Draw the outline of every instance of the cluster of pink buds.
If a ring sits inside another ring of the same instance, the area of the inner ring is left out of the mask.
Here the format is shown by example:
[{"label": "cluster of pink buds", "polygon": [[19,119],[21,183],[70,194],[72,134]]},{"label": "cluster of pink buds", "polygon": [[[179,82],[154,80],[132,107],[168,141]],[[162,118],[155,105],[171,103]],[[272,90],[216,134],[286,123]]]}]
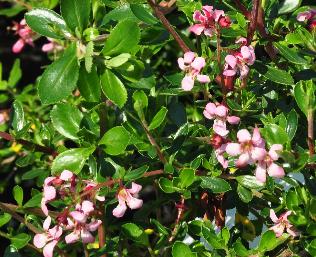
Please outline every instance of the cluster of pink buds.
[{"label": "cluster of pink buds", "polygon": [[225,64],[223,74],[225,76],[234,76],[238,73],[241,79],[245,78],[248,75],[249,71],[249,66],[254,64],[256,58],[255,55],[254,49],[251,45],[246,47],[247,41],[245,38],[241,38],[236,41],[236,43],[241,43],[242,45],[239,51],[237,51],[232,54],[226,56],[225,59]]},{"label": "cluster of pink buds", "polygon": [[307,22],[308,27],[311,31],[312,30],[316,28],[316,9],[312,9],[307,11],[299,13],[298,12],[297,19],[298,21],[303,22]]},{"label": "cluster of pink buds", "polygon": [[44,44],[42,47],[42,51],[45,52],[49,53],[52,52],[57,51],[55,52],[62,51],[63,49],[63,47],[54,40],[50,38],[47,38],[49,42],[49,43]]},{"label": "cluster of pink buds", "polygon": [[231,23],[230,19],[225,14],[223,10],[213,10],[213,6],[203,6],[201,11],[195,11],[193,15],[193,19],[197,24],[192,25],[189,30],[195,34],[200,36],[203,31],[206,36],[213,36],[216,32],[217,26],[224,28],[230,27]]},{"label": "cluster of pink buds", "polygon": [[268,173],[270,177],[281,178],[285,175],[283,168],[273,162],[279,159],[279,152],[283,150],[282,145],[278,144],[272,145],[268,153],[265,148],[265,142],[260,133],[259,128],[255,127],[252,135],[245,129],[239,130],[237,134],[238,143],[228,143],[226,147],[226,151],[229,155],[234,156],[239,156],[236,162],[236,167],[243,167],[249,164],[257,164],[256,172],[255,173],[257,180],[263,183],[266,181],[266,174]]},{"label": "cluster of pink buds", "polygon": [[34,45],[33,41],[36,35],[36,33],[31,30],[30,27],[27,26],[25,19],[22,19],[20,23],[18,23],[14,22],[14,27],[13,25],[12,30],[16,31],[15,33],[20,37],[18,41],[13,45],[12,50],[15,53],[20,53],[26,44],[27,44],[34,47]]},{"label": "cluster of pink buds", "polygon": [[205,64],[205,60],[203,57],[199,57],[193,52],[186,52],[183,58],[178,58],[178,62],[179,68],[185,72],[185,76],[182,81],[181,85],[183,90],[188,91],[192,89],[194,85],[194,81],[197,79],[200,83],[207,83],[211,82],[209,76],[200,74],[201,70],[204,68]]},{"label": "cluster of pink buds", "polygon": [[271,209],[270,212],[270,216],[271,220],[276,224],[274,226],[269,229],[275,231],[276,237],[281,237],[284,232],[285,229],[287,232],[288,233],[294,237],[295,237],[299,234],[292,229],[293,225],[288,221],[288,216],[291,215],[291,211],[288,211],[280,215],[279,219],[275,214],[274,210]]}]

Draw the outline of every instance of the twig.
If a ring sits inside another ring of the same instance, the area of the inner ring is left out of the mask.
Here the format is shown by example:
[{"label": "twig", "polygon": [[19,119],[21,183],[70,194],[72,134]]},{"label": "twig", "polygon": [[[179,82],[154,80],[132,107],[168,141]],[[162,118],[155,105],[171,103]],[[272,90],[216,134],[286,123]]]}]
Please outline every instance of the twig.
[{"label": "twig", "polygon": [[178,212],[174,227],[170,237],[168,240],[170,242],[172,242],[174,239],[177,233],[180,222],[183,215],[184,210],[185,208],[184,204],[185,200],[183,196],[184,195],[181,195],[181,199],[179,204],[177,206]]},{"label": "twig", "polygon": [[151,7],[155,13],[158,18],[169,32],[173,37],[179,45],[183,52],[187,52],[191,50],[190,49],[179,35],[172,26],[158,7],[153,0],[147,0],[148,3]]},{"label": "twig", "polygon": [[253,0],[252,3],[252,7],[250,23],[248,27],[247,36],[247,40],[248,44],[250,44],[253,38],[255,30],[256,30],[257,25],[258,15],[259,7],[261,3],[261,0]]},{"label": "twig", "polygon": [[314,136],[314,111],[311,107],[308,111],[307,115],[308,131],[308,142],[309,152],[310,156],[313,156],[315,153]]},{"label": "twig", "polygon": [[8,141],[15,142],[31,148],[33,147],[35,151],[41,152],[52,155],[54,157],[55,157],[59,154],[56,151],[48,147],[42,146],[31,142],[23,139],[15,139],[11,134],[1,131],[0,132],[0,138],[2,138]]}]

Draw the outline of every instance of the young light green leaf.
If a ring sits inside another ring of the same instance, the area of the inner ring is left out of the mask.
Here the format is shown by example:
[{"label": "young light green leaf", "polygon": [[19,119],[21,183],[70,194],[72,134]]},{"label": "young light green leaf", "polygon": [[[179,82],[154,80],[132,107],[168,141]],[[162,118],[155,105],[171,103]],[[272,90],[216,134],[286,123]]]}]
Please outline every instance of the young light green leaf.
[{"label": "young light green leaf", "polygon": [[144,120],[145,114],[145,110],[147,109],[148,105],[148,99],[146,94],[141,90],[138,90],[134,92],[132,97],[134,101],[134,106],[133,104],[134,109],[137,113],[140,119],[143,120]]},{"label": "young light green leaf", "polygon": [[62,17],[58,14],[52,10],[47,9],[43,8],[35,8],[25,14],[25,18],[28,25],[34,31],[46,37],[58,39],[67,38],[71,37],[71,33]]},{"label": "young light green leaf", "polygon": [[137,45],[139,41],[140,37],[140,30],[136,22],[133,21],[129,19],[127,19],[118,23],[114,29],[112,31],[107,39],[105,43],[105,47],[103,48],[102,53],[106,56],[114,56],[123,53],[129,53],[133,51],[133,50]]},{"label": "young light green leaf", "polygon": [[25,233],[21,233],[21,234],[16,235],[10,238],[11,240],[12,245],[18,249],[20,249],[26,246],[27,244],[31,239],[31,235]]},{"label": "young light green leaf", "polygon": [[162,107],[159,111],[154,117],[151,122],[148,128],[150,129],[148,130],[152,130],[159,127],[163,122],[167,114],[168,110],[166,107]]},{"label": "young light green leaf", "polygon": [[0,227],[1,227],[8,223],[11,219],[11,215],[7,213],[3,213],[5,214],[0,215]]},{"label": "young light green leaf", "polygon": [[285,130],[281,127],[275,124],[268,124],[265,128],[261,129],[261,131],[264,136],[271,145],[274,144],[286,144],[288,141],[289,143],[289,137]]},{"label": "young light green leaf", "polygon": [[46,69],[41,78],[38,87],[39,96],[43,104],[52,104],[64,99],[70,95],[72,91],[76,88],[79,72],[79,68],[76,55],[76,49],[75,45],[71,45],[65,52],[63,56],[59,59],[54,62]]},{"label": "young light green leaf", "polygon": [[18,204],[18,206],[22,206],[23,202],[23,189],[18,185],[16,185],[13,189],[13,196],[15,200]]},{"label": "young light green leaf", "polygon": [[20,65],[20,60],[18,59],[16,59],[10,72],[8,81],[8,85],[11,87],[17,86],[16,85],[21,78],[22,77],[22,73]]},{"label": "young light green leaf", "polygon": [[105,145],[105,152],[111,155],[118,155],[124,152],[124,151],[128,145],[130,140],[130,135],[127,130],[123,127],[122,126],[118,126],[111,129],[105,133],[101,140],[100,139],[99,145]]},{"label": "young light green leaf", "polygon": [[13,104],[13,106],[14,112],[12,125],[15,130],[17,131],[21,131],[26,124],[24,111],[23,106],[23,105],[20,101],[16,100],[15,100]]},{"label": "young light green leaf", "polygon": [[185,169],[182,169],[179,176],[180,180],[180,184],[182,188],[186,188],[190,186],[194,181],[195,177],[195,171],[193,169],[187,168],[183,168]]},{"label": "young light green leaf", "polygon": [[106,69],[104,73],[101,77],[101,82],[102,90],[106,96],[107,97],[115,104],[119,107],[122,108],[125,104],[127,100],[127,93],[126,89],[124,85],[121,81],[113,72],[108,69]]},{"label": "young light green leaf", "polygon": [[83,114],[78,109],[71,105],[66,103],[64,104],[59,104],[55,105],[50,114],[51,119],[54,127],[59,133],[68,138],[74,140],[78,139],[77,133],[79,132],[80,126],[81,121],[83,117]]},{"label": "young light green leaf", "polygon": [[70,29],[74,32],[77,27],[81,33],[82,33],[84,29],[88,26],[91,7],[91,5],[90,0],[61,0],[61,13],[67,24]]},{"label": "young light green leaf", "polygon": [[190,247],[182,242],[175,242],[172,248],[172,257],[194,257],[195,255],[194,256],[191,250]]}]

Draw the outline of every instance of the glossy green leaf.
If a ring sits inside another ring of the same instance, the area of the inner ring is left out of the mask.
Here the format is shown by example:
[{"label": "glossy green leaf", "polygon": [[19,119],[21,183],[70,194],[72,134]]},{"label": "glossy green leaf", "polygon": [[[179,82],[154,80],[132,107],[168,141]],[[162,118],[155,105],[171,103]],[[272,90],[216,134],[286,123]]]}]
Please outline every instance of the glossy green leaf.
[{"label": "glossy green leaf", "polygon": [[133,51],[133,50],[137,45],[139,41],[140,37],[140,31],[138,26],[137,23],[129,19],[127,19],[118,23],[114,29],[111,32],[105,43],[105,47],[103,48],[102,53],[107,56],[114,56],[123,53],[129,53]]},{"label": "glossy green leaf", "polygon": [[303,0],[283,0],[280,4],[278,12],[279,15],[287,13],[292,12],[299,7],[302,1]]},{"label": "glossy green leaf", "polygon": [[200,177],[202,181],[201,186],[202,188],[209,189],[214,193],[223,193],[231,190],[231,187],[229,183],[223,179],[215,177],[209,177],[204,176]]},{"label": "glossy green leaf", "polygon": [[308,61],[302,57],[294,50],[280,43],[276,42],[273,45],[278,49],[280,54],[289,61],[293,63],[303,65],[308,63]]},{"label": "glossy green leaf", "polygon": [[15,200],[18,204],[18,206],[22,206],[23,202],[23,190],[19,185],[15,185],[13,189],[13,196]]},{"label": "glossy green leaf", "polygon": [[150,129],[148,130],[152,130],[159,127],[163,122],[164,121],[167,114],[168,110],[166,107],[162,107],[159,111],[154,117],[151,122],[148,128]]},{"label": "glossy green leaf", "polygon": [[119,107],[122,108],[125,104],[127,100],[127,93],[126,89],[124,85],[118,77],[111,71],[107,69],[106,69],[102,76],[101,77],[101,82],[102,90],[108,99],[110,100]]},{"label": "glossy green leaf", "polygon": [[315,93],[316,89],[316,86],[312,80],[308,80],[310,81],[302,81],[296,84],[294,90],[294,96],[298,106],[305,115],[308,116],[308,112],[315,109],[316,99]]},{"label": "glossy green leaf", "polygon": [[26,246],[27,244],[31,239],[31,235],[24,233],[20,233],[22,234],[19,234],[13,237],[11,237],[11,241],[12,245],[18,249],[20,249]]},{"label": "glossy green leaf", "polygon": [[189,246],[185,244],[182,242],[175,242],[172,248],[172,257],[192,257],[194,256]]},{"label": "glossy green leaf", "polygon": [[276,83],[286,85],[293,85],[294,83],[294,81],[291,75],[287,72],[283,70],[266,65],[258,61],[252,66],[259,72],[259,73],[268,79]]},{"label": "glossy green leaf", "polygon": [[115,68],[120,66],[127,62],[131,57],[131,55],[127,53],[123,53],[110,59],[105,61],[105,65],[110,68]]},{"label": "glossy green leaf", "polygon": [[130,135],[127,130],[123,127],[122,126],[118,126],[113,128],[112,128],[104,134],[99,143],[99,145],[104,145],[105,147],[104,149],[106,153],[110,154],[111,155],[117,155],[122,154],[128,145],[130,140]]},{"label": "glossy green leaf", "polygon": [[80,126],[81,121],[83,117],[83,115],[78,108],[75,107],[69,104],[59,104],[55,105],[50,114],[51,119],[54,127],[59,133],[68,138],[74,140],[78,139],[77,133],[79,132]]},{"label": "glossy green leaf", "polygon": [[63,171],[64,170],[69,170],[77,174],[80,172],[89,156],[93,153],[95,149],[94,147],[89,147],[91,148],[78,148],[67,150],[58,155],[53,162],[52,167],[52,174],[56,174]]},{"label": "glossy green leaf", "polygon": [[77,27],[81,33],[82,33],[84,29],[88,26],[91,7],[91,5],[90,0],[61,0],[61,13],[66,23],[70,29],[74,32]]},{"label": "glossy green leaf", "polygon": [[178,188],[174,187],[173,182],[170,180],[166,178],[160,178],[159,181],[159,185],[162,191],[164,191],[166,193],[172,193],[178,190]]},{"label": "glossy green leaf", "polygon": [[47,9],[43,8],[35,8],[25,14],[25,18],[27,23],[31,28],[34,31],[41,35],[46,37],[58,39],[67,38],[71,37],[71,33],[62,17],[58,14],[52,10]]},{"label": "glossy green leaf", "polygon": [[275,235],[274,231],[268,230],[262,236],[258,247],[259,251],[264,252],[272,250],[277,247],[279,243],[278,240]]},{"label": "glossy green leaf", "polygon": [[11,215],[7,213],[3,213],[5,214],[0,215],[0,227],[1,227],[8,223],[11,219]]},{"label": "glossy green leaf", "polygon": [[15,130],[17,131],[21,131],[26,124],[25,117],[24,108],[23,110],[23,105],[20,101],[16,100],[15,102],[14,100],[13,106],[14,112],[12,125]]},{"label": "glossy green leaf", "polygon": [[287,133],[290,140],[292,140],[294,137],[296,133],[298,125],[298,115],[295,110],[296,109],[293,109],[288,113],[287,118],[286,133]]},{"label": "glossy green leaf", "polygon": [[193,169],[187,168],[183,168],[185,169],[182,169],[179,176],[180,180],[180,184],[181,188],[186,188],[188,187],[194,182],[195,178],[195,171]]},{"label": "glossy green leaf", "polygon": [[99,102],[101,93],[101,85],[100,80],[98,76],[97,71],[95,66],[92,66],[90,74],[86,71],[85,67],[81,66],[79,74],[78,87],[81,94],[85,99],[86,101],[91,102]]},{"label": "glossy green leaf", "polygon": [[240,184],[238,184],[237,188],[237,192],[239,197],[243,202],[248,203],[252,200],[253,196],[251,191],[248,189],[244,187]]},{"label": "glossy green leaf", "polygon": [[238,183],[247,188],[252,189],[259,190],[263,188],[264,186],[264,184],[258,181],[255,176],[245,175],[241,175],[243,176],[237,176],[236,179]]},{"label": "glossy green leaf", "polygon": [[140,228],[140,227],[133,223],[124,223],[126,224],[122,225],[122,232],[130,239],[137,243],[144,245],[148,245],[149,243],[148,235],[144,233],[143,229]]},{"label": "glossy green leaf", "polygon": [[148,99],[146,94],[142,90],[138,90],[134,92],[132,97],[134,101],[134,106],[133,104],[134,109],[137,113],[140,119],[143,120],[144,120],[145,112],[148,106]]},{"label": "glossy green leaf", "polygon": [[266,139],[270,144],[285,144],[289,141],[289,137],[285,130],[279,126],[275,124],[269,124],[269,125],[262,129],[261,130],[262,133]]},{"label": "glossy green leaf", "polygon": [[154,24],[158,23],[157,17],[156,19],[151,13],[150,10],[146,9],[143,5],[139,4],[132,4],[131,3],[130,8],[133,13],[137,18],[145,23],[150,25],[154,25]]},{"label": "glossy green leaf", "polygon": [[124,180],[127,181],[135,180],[141,178],[144,174],[149,168],[149,166],[145,165],[143,166],[138,168],[130,171],[125,175],[124,176]]},{"label": "glossy green leaf", "polygon": [[76,87],[79,73],[79,67],[77,61],[76,53],[76,49],[75,45],[71,45],[65,52],[63,56],[54,62],[48,67],[47,67],[40,80],[38,87],[39,96],[43,104],[51,104],[56,103],[61,100],[69,96]]},{"label": "glossy green leaf", "polygon": [[40,207],[42,198],[42,194],[38,193],[39,194],[34,195],[31,199],[26,202],[23,207],[25,208]]}]

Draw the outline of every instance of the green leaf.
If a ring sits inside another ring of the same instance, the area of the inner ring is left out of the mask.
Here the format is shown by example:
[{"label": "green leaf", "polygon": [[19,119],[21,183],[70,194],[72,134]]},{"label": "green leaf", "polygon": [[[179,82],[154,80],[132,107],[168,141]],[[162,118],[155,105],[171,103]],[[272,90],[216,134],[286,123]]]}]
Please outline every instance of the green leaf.
[{"label": "green leaf", "polygon": [[233,245],[233,247],[237,255],[237,256],[244,257],[249,257],[249,253],[247,249],[242,243],[240,238],[239,237]]},{"label": "green leaf", "polygon": [[241,176],[237,176],[236,179],[238,183],[245,187],[250,189],[261,190],[264,186],[264,184],[258,181],[255,176],[245,175]]},{"label": "green leaf", "polygon": [[125,104],[127,100],[127,92],[125,87],[121,81],[114,73],[107,69],[106,69],[104,73],[101,77],[101,82],[102,90],[107,97],[115,104],[120,108],[122,108]]},{"label": "green leaf", "polygon": [[140,38],[140,30],[136,22],[133,21],[129,19],[127,19],[118,23],[112,31],[106,41],[105,46],[102,51],[102,53],[106,56],[114,56],[123,53],[131,53],[138,43]]},{"label": "green leaf", "polygon": [[127,53],[123,53],[110,59],[105,61],[105,65],[110,68],[115,68],[120,66],[127,62],[131,57],[131,55]]},{"label": "green leaf", "polygon": [[99,143],[99,145],[105,145],[105,152],[111,155],[118,155],[124,152],[129,143],[130,139],[130,135],[127,130],[123,127],[122,126],[119,126],[112,128],[104,134]]},{"label": "green leaf", "polygon": [[101,84],[98,76],[97,71],[95,66],[92,66],[91,71],[89,74],[86,70],[82,65],[79,74],[78,87],[81,94],[88,102],[98,102],[100,101],[101,89]]},{"label": "green leaf", "polygon": [[5,214],[0,215],[0,227],[1,227],[8,223],[11,219],[11,215],[7,213],[3,213]]},{"label": "green leaf", "polygon": [[46,169],[42,169],[36,168],[34,169],[33,169],[24,173],[22,176],[22,180],[29,180],[33,179],[42,175],[48,175]]},{"label": "green leaf", "polygon": [[56,104],[50,113],[51,120],[54,127],[58,132],[67,138],[74,140],[78,139],[77,133],[79,132],[80,126],[81,121],[83,117],[83,114],[75,107],[69,104],[64,103],[62,104]]},{"label": "green leaf", "polygon": [[12,245],[18,249],[20,249],[26,246],[27,244],[31,239],[31,235],[24,233],[20,233],[22,234],[19,234],[15,236],[10,238]]},{"label": "green leaf", "polygon": [[299,206],[300,202],[299,198],[296,192],[291,190],[292,191],[288,191],[286,195],[286,205],[289,210],[294,210]]},{"label": "green leaf", "polygon": [[280,84],[289,85],[293,85],[294,83],[294,81],[291,75],[287,72],[283,70],[269,66],[265,65],[262,63],[258,61],[255,61],[257,62],[253,65],[256,70],[265,77],[270,80],[276,83]]},{"label": "green leaf", "polygon": [[211,189],[212,192],[215,193],[221,193],[226,192],[231,190],[231,187],[229,183],[223,179],[215,177],[209,177],[204,176],[200,177],[202,181],[201,186],[202,188]]},{"label": "green leaf", "polygon": [[181,188],[186,188],[190,186],[194,181],[195,177],[195,171],[193,169],[187,168],[183,168],[185,169],[182,169],[179,176],[180,180],[180,184]]},{"label": "green leaf", "polygon": [[61,13],[67,24],[70,29],[74,32],[77,27],[81,33],[82,33],[84,29],[88,26],[91,7],[90,0],[61,0]]},{"label": "green leaf", "polygon": [[259,251],[262,252],[270,251],[274,249],[288,238],[284,236],[279,238],[276,238],[274,231],[268,230],[262,235],[258,248]]},{"label": "green leaf", "polygon": [[62,17],[54,11],[48,9],[42,8],[33,9],[25,14],[25,18],[28,25],[34,31],[42,35],[50,38],[61,39],[66,37],[67,38],[71,37],[71,33]]},{"label": "green leaf", "polygon": [[271,144],[286,144],[289,140],[289,139],[288,135],[284,129],[279,126],[275,124],[268,124],[265,128],[261,129],[262,134],[263,134],[267,141]]},{"label": "green leaf", "polygon": [[137,18],[145,23],[150,24],[148,25],[153,25],[157,23],[158,23],[158,21],[151,13],[151,12],[142,5],[140,4],[132,4],[131,3],[130,8],[133,13]]},{"label": "green leaf", "polygon": [[238,184],[237,188],[237,192],[239,197],[243,202],[248,203],[252,200],[253,196],[251,191],[248,189],[244,187],[240,184]]},{"label": "green leaf", "polygon": [[126,181],[130,181],[138,179],[142,177],[143,177],[144,173],[149,169],[149,166],[145,165],[143,166],[138,168],[130,171],[124,176],[124,180]]},{"label": "green leaf", "polygon": [[194,256],[189,246],[187,245],[182,242],[175,242],[172,248],[172,257],[192,257]]},{"label": "green leaf", "polygon": [[314,110],[316,101],[315,98],[315,93],[316,87],[313,81],[309,80],[310,81],[302,81],[296,84],[294,90],[294,96],[297,103],[297,104],[301,110],[306,116],[307,118],[309,110]]},{"label": "green leaf", "polygon": [[127,223],[123,225],[122,226],[122,232],[123,232],[125,236],[134,241],[137,243],[144,245],[148,245],[149,244],[148,235],[144,233],[143,229],[140,228],[140,227],[133,223]]},{"label": "green leaf", "polygon": [[166,178],[160,178],[159,181],[159,186],[163,192],[168,193],[173,193],[179,189],[175,187],[174,188],[173,182],[170,180]]},{"label": "green leaf", "polygon": [[39,193],[35,195],[34,195],[30,200],[25,203],[23,207],[26,208],[39,207],[41,204],[42,196],[43,195]]},{"label": "green leaf", "polygon": [[77,174],[80,172],[83,167],[85,163],[85,162],[94,151],[96,147],[92,147],[88,148],[78,148],[67,150],[58,155],[53,162],[52,167],[52,173],[55,174],[63,171],[64,170],[69,170]]},{"label": "green leaf", "polygon": [[291,141],[294,137],[296,133],[298,124],[298,115],[295,110],[296,109],[292,109],[288,114],[287,117],[287,121],[286,130],[285,130],[288,135],[288,136]]},{"label": "green leaf", "polygon": [[308,61],[300,56],[297,52],[290,48],[284,45],[277,42],[276,41],[273,45],[278,49],[280,54],[289,61],[295,64],[299,64],[303,65],[308,63]]},{"label": "green leaf", "polygon": [[226,247],[223,239],[218,238],[214,231],[210,229],[205,226],[202,227],[202,232],[203,236],[211,246],[215,249],[224,249]]},{"label": "green leaf", "polygon": [[163,122],[167,114],[168,110],[166,107],[162,107],[159,111],[154,117],[151,122],[148,128],[150,130],[152,130],[159,127]]},{"label": "green leaf", "polygon": [[11,87],[17,86],[16,85],[21,78],[22,77],[22,73],[20,65],[20,60],[18,59],[16,59],[10,72],[8,81],[8,85]]},{"label": "green leaf", "polygon": [[85,68],[88,73],[90,73],[93,65],[93,61],[94,47],[94,43],[95,42],[91,41],[86,45],[86,50],[84,56],[84,60]]},{"label": "green leaf", "polygon": [[51,64],[47,68],[43,74],[41,78],[38,86],[39,96],[43,104],[51,104],[56,103],[61,100],[69,96],[76,87],[77,82],[79,73],[79,67],[77,61],[76,52],[76,48],[74,44],[67,49],[62,57]]},{"label": "green leaf", "polygon": [[23,202],[23,190],[19,185],[15,185],[13,189],[13,196],[15,200],[18,204],[18,206],[22,206]]},{"label": "green leaf", "polygon": [[132,97],[134,101],[134,105],[133,106],[138,115],[141,120],[142,120],[146,119],[143,117],[145,116],[144,113],[146,109],[148,106],[148,99],[146,94],[141,90],[138,90],[134,92]]},{"label": "green leaf", "polygon": [[15,100],[13,104],[14,113],[13,118],[12,125],[15,131],[21,131],[26,124],[24,110],[23,111],[23,106],[21,102],[17,100]]},{"label": "green leaf", "polygon": [[283,14],[292,12],[299,7],[302,1],[303,0],[284,0],[279,6],[278,14],[281,15]]}]

